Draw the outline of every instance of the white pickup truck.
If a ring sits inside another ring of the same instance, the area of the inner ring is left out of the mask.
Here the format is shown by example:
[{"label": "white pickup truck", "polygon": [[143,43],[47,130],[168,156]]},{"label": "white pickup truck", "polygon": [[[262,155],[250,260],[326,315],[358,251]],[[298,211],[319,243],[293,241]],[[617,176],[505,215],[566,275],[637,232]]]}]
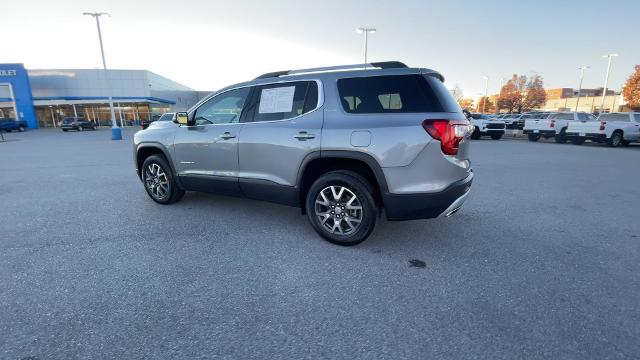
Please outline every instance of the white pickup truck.
[{"label": "white pickup truck", "polygon": [[481,136],[490,136],[493,140],[498,140],[504,135],[505,131],[505,122],[484,114],[478,113],[469,113],[469,119],[473,126],[474,126],[474,130],[470,137],[473,139],[480,139]]},{"label": "white pickup truck", "polygon": [[621,145],[627,145],[631,142],[635,142],[640,141],[640,113],[625,112],[619,113],[601,113],[597,120],[571,122],[566,132],[566,136],[575,144],[580,145],[586,140],[590,140],[594,142],[606,143],[612,147],[617,147]]},{"label": "white pickup truck", "polygon": [[541,113],[534,117],[529,119],[526,119],[523,131],[527,136],[530,141],[538,141],[540,137],[549,138],[553,137],[557,143],[565,143],[567,140],[566,133],[568,124],[574,121],[596,121],[596,117],[591,114],[583,112],[560,112],[549,114]]}]

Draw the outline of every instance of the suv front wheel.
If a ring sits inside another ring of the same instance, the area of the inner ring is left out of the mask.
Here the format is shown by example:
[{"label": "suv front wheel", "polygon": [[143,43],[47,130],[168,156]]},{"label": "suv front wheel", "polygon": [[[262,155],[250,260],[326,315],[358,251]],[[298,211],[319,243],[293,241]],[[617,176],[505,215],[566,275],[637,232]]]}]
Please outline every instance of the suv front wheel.
[{"label": "suv front wheel", "polygon": [[163,156],[157,155],[153,155],[145,159],[142,168],[142,181],[149,196],[156,202],[162,204],[171,204],[181,199],[185,192],[177,186],[171,170]]},{"label": "suv front wheel", "polygon": [[316,180],[308,191],[305,204],[307,215],[312,226],[319,234],[332,243],[345,246],[355,245],[365,240],[370,235],[374,228],[378,217],[379,210],[374,199],[374,188],[368,181],[356,173],[348,171],[336,171],[325,174]]}]

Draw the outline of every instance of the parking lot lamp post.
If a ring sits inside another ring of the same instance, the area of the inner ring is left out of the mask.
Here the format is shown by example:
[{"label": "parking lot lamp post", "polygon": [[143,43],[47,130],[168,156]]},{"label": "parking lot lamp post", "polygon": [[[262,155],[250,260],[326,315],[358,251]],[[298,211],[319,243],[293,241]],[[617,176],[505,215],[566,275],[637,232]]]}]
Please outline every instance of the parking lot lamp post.
[{"label": "parking lot lamp post", "polygon": [[605,101],[608,83],[608,81],[610,73],[612,61],[613,58],[618,56],[620,55],[616,53],[613,53],[602,56],[605,58],[608,58],[608,64],[607,69],[603,91],[602,100],[600,110],[600,112],[603,112],[604,108]]},{"label": "parking lot lamp post", "polygon": [[578,110],[578,106],[581,94],[581,92],[583,81],[584,74],[585,70],[591,68],[588,66],[582,66],[579,68],[580,72],[580,76],[579,85],[576,103],[575,108],[576,113]]},{"label": "parking lot lamp post", "polygon": [[364,64],[367,64],[367,60],[368,42],[368,34],[371,33],[375,33],[377,29],[373,28],[369,28],[361,27],[356,29],[356,32],[362,34],[360,33],[364,33]]},{"label": "parking lot lamp post", "polygon": [[110,82],[108,78],[107,68],[104,51],[101,33],[100,22],[100,16],[104,15],[111,16],[107,13],[101,12],[90,13],[92,12],[84,12],[83,15],[95,17],[97,28],[100,47],[104,71],[105,80],[107,85],[108,97],[111,115],[112,131],[112,140],[122,140],[122,134],[121,129],[118,125],[115,118],[115,114],[113,102],[112,92]]},{"label": "parking lot lamp post", "polygon": [[482,112],[483,114],[485,113],[488,91],[489,77],[485,75],[484,77],[483,75],[483,79],[485,79],[485,90],[484,95]]}]

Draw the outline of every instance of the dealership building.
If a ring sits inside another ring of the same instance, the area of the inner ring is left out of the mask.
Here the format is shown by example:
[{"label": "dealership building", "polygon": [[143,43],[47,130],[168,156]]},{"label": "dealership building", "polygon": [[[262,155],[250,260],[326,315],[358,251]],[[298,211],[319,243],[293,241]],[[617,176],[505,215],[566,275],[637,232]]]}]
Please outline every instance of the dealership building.
[{"label": "dealership building", "polygon": [[107,97],[112,93],[117,123],[123,126],[134,126],[143,121],[166,112],[185,110],[196,103],[210,92],[197,91],[147,70],[105,70],[97,69],[48,69],[28,70],[21,64],[0,64],[0,118],[12,118],[26,121],[29,128],[48,127],[58,127],[63,117],[82,117],[99,125],[110,125],[111,116]]}]

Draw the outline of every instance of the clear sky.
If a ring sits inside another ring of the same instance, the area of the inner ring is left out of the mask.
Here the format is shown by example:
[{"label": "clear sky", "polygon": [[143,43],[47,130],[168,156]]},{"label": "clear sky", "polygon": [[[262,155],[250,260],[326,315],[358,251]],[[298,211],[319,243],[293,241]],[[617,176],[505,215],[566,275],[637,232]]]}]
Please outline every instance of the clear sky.
[{"label": "clear sky", "polygon": [[363,37],[355,32],[357,26],[375,27],[379,31],[369,37],[369,61],[400,60],[411,66],[433,68],[443,73],[450,88],[458,84],[469,98],[484,91],[483,74],[490,77],[489,92],[497,92],[500,79],[510,77],[512,73],[529,74],[534,71],[543,76],[547,87],[577,87],[580,65],[592,66],[585,76],[584,87],[602,87],[607,66],[603,54],[617,52],[621,55],[614,60],[609,87],[618,90],[640,60],[640,0],[517,0],[464,1],[460,0],[417,1],[401,0],[387,1],[283,0],[279,1],[241,0],[223,1],[215,0],[150,1],[118,0],[9,0],[2,6],[0,63],[21,62],[28,68],[96,68],[101,66],[95,23],[91,18],[82,16],[83,11],[107,11],[113,16],[103,20],[102,25],[108,67],[123,69],[147,69],[199,90],[213,90],[232,83],[249,79],[268,71],[363,62]]}]

